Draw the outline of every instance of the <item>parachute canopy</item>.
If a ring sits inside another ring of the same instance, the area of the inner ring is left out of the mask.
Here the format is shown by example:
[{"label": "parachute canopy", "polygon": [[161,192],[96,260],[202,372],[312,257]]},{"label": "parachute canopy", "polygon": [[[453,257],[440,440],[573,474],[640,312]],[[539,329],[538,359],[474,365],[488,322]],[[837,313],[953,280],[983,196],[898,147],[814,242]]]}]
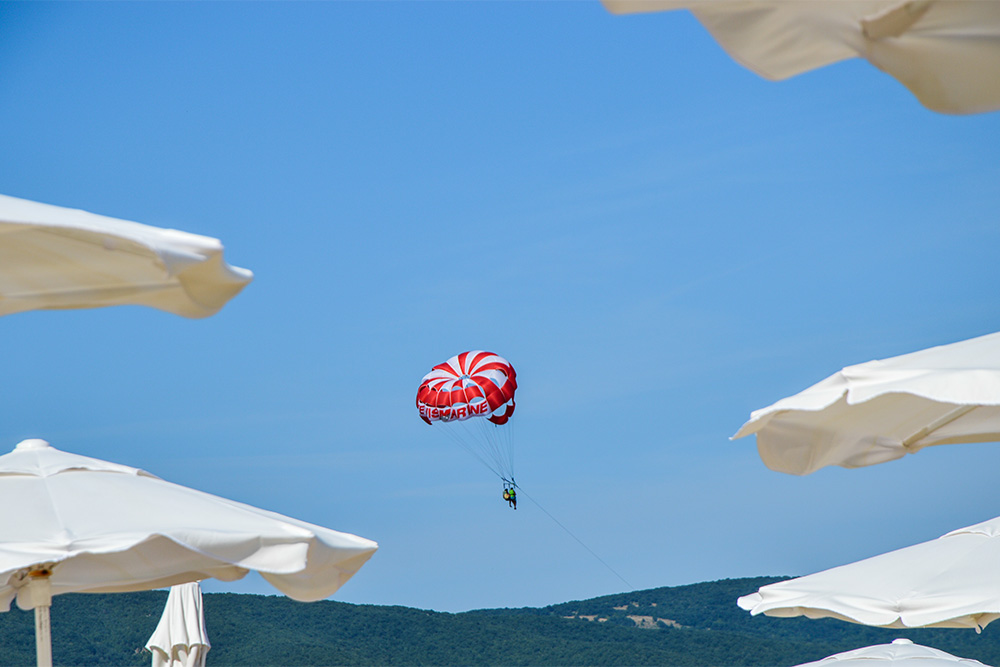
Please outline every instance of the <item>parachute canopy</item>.
[{"label": "parachute canopy", "polygon": [[497,425],[505,425],[515,409],[516,372],[507,360],[495,354],[483,351],[470,351],[459,354],[436,366],[422,380],[417,393],[416,402],[421,418],[429,424],[438,421],[446,422],[467,420],[473,418],[484,418]]}]

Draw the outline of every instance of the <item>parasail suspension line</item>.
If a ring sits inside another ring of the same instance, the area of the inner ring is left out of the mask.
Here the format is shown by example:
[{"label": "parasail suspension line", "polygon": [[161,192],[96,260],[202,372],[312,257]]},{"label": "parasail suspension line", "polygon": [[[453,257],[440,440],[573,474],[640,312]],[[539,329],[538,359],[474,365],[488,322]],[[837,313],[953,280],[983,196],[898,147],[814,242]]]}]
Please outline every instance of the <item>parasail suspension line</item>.
[{"label": "parasail suspension line", "polygon": [[513,478],[513,451],[510,424],[500,428],[484,419],[454,421],[439,428],[461,447],[477,459],[487,468],[503,480]]},{"label": "parasail suspension line", "polygon": [[[446,427],[439,430],[445,433],[459,446],[478,460],[489,470],[502,479],[505,479],[503,470],[505,469],[504,461],[490,448],[483,446],[483,452],[489,455],[490,461],[483,454],[470,444],[476,440],[464,422],[458,422],[450,427]],[[464,430],[464,436],[460,433]],[[461,426],[460,431],[457,427]]]}]

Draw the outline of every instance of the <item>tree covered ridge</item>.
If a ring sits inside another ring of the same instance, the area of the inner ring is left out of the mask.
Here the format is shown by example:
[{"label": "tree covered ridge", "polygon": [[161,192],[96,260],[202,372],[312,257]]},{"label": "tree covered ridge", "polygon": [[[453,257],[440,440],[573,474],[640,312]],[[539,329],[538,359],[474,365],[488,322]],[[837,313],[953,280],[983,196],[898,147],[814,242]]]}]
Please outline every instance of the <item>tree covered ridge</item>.
[{"label": "tree covered ridge", "polygon": [[[736,598],[780,577],[757,577],[642,590],[534,608],[486,609],[453,614],[395,606],[358,605],[333,601],[299,603],[284,597],[237,594],[205,594],[206,624],[213,644],[208,663],[214,667],[233,665],[499,665],[510,667],[525,665],[794,665],[843,651],[902,637],[988,664],[1000,664],[1000,630],[990,626],[981,634],[963,630],[885,630],[830,620],[753,618],[735,605]],[[149,665],[151,656],[141,649],[157,624],[166,598],[165,590],[139,593],[98,595],[72,594],[55,597],[52,609],[53,649],[57,665]],[[16,610],[0,615],[0,665],[34,665],[33,617],[31,613]],[[652,617],[653,623],[635,621]]]}]

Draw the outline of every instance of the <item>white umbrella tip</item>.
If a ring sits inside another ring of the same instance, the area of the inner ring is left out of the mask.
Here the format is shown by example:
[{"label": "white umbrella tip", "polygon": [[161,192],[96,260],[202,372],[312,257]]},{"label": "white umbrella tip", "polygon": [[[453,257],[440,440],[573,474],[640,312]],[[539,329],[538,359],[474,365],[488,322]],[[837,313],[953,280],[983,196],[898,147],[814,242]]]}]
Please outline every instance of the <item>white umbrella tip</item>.
[{"label": "white umbrella tip", "polygon": [[914,643],[910,639],[904,638],[897,638],[890,643],[895,644],[907,645],[911,645]]},{"label": "white umbrella tip", "polygon": [[32,438],[30,439],[26,439],[17,444],[14,451],[37,450],[52,447],[49,443],[42,439]]}]

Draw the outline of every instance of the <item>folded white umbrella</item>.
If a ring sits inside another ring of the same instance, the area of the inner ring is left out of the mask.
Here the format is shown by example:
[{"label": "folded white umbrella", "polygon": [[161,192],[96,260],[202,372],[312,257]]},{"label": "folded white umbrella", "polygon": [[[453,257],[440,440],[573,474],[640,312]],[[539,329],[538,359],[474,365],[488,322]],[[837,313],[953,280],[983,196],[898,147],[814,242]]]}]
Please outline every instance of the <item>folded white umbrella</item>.
[{"label": "folded white umbrella", "polygon": [[800,475],[831,465],[855,468],[894,460],[932,445],[1000,441],[1000,332],[956,343],[935,347],[904,355],[850,366],[799,393],[753,413],[733,438],[756,434],[759,454],[769,469]]},{"label": "folded white umbrella", "polygon": [[223,247],[217,239],[171,229],[165,229],[77,210],[0,195],[0,315],[39,309],[89,308],[116,305],[144,305],[191,318],[210,317],[252,280],[251,271],[228,265],[223,258]]},{"label": "folded white umbrella", "polygon": [[[0,514],[0,611],[7,611],[15,597],[21,609],[35,609],[45,627],[51,595],[72,592],[118,592],[147,590],[214,577],[226,581],[238,580],[254,569],[285,595],[304,602],[327,598],[349,580],[377,549],[377,543],[354,535],[342,533],[164,481],[144,471],[57,450],[42,440],[26,440],[0,459],[0,505],[11,510]],[[48,640],[39,637],[39,663],[45,663]]]},{"label": "folded white umbrella", "polygon": [[157,627],[144,647],[152,653],[152,667],[205,667],[207,654],[211,646],[205,626],[201,586],[196,582],[171,586],[163,613]]},{"label": "folded white umbrella", "polygon": [[739,606],[755,615],[762,614],[777,617],[835,618],[866,625],[899,628],[932,627],[981,629],[1000,616],[1000,521],[1000,517],[976,525],[953,531],[937,539],[810,575],[763,586],[755,593],[739,598]]},{"label": "folded white umbrella", "polygon": [[849,58],[860,57],[899,80],[928,108],[942,113],[978,113],[1000,109],[1000,1],[983,0],[601,0],[608,10],[617,14],[689,9],[729,54],[741,64],[768,79],[779,80]]},{"label": "folded white umbrella", "polygon": [[872,667],[878,667],[882,665],[897,667],[987,667],[982,663],[975,660],[957,657],[943,651],[913,643],[910,639],[900,638],[888,644],[870,646],[833,655],[818,661],[802,664],[797,667]]}]

